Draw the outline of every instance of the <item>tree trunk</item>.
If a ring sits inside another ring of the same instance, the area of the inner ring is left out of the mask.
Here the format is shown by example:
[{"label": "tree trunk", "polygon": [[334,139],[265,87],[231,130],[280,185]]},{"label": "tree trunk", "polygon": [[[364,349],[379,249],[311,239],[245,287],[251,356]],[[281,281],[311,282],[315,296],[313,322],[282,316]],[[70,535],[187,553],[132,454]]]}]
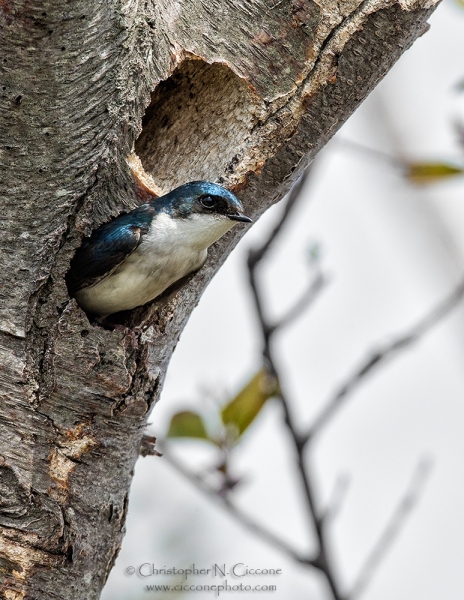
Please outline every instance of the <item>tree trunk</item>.
[{"label": "tree trunk", "polygon": [[423,32],[436,0],[274,0],[108,0],[102,3],[85,0],[0,0],[0,151],[2,199],[0,238],[0,586],[4,599],[97,599],[115,559],[122,539],[129,487],[149,409],[159,396],[166,368],[179,335],[206,285],[244,231],[237,227],[211,250],[206,265],[182,288],[124,316],[121,327],[109,328],[92,322],[68,295],[64,279],[71,258],[84,233],[144,201],[147,195],[131,174],[140,158],[139,179],[161,193],[189,180],[208,179],[234,190],[254,218],[287,192],[291,183],[406,49]]}]

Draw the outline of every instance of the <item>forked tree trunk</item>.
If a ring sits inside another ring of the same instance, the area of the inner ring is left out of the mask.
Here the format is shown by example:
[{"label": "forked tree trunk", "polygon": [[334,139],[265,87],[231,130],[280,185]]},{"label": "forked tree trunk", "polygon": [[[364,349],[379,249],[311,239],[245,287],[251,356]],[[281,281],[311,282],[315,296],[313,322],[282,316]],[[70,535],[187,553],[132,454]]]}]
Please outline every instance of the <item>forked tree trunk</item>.
[{"label": "forked tree trunk", "polygon": [[214,247],[205,267],[181,290],[123,317],[122,326],[113,330],[91,323],[67,293],[64,275],[84,233],[144,200],[142,188],[136,185],[127,159],[134,148],[152,188],[163,192],[189,180],[208,179],[232,188],[255,218],[286,193],[292,182],[404,51],[424,30],[435,0],[151,0],[53,0],[0,0],[0,161],[1,165],[0,254],[0,589],[6,599],[97,599],[115,559],[122,539],[129,487],[148,411],[158,397],[171,354],[198,297],[244,230],[237,227]]}]

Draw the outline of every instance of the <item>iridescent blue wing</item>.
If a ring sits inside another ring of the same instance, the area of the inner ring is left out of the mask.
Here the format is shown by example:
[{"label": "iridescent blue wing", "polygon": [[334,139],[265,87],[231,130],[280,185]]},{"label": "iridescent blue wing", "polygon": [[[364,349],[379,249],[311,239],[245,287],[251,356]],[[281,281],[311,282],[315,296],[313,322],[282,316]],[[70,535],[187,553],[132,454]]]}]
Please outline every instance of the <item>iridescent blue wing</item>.
[{"label": "iridescent blue wing", "polygon": [[68,289],[71,295],[82,289],[93,285],[107,276],[131,254],[136,250],[140,243],[143,235],[148,229],[147,225],[140,223],[134,224],[129,222],[127,214],[95,230],[91,237],[84,239],[82,246],[78,249],[71,262],[71,268],[67,275],[67,281]]}]

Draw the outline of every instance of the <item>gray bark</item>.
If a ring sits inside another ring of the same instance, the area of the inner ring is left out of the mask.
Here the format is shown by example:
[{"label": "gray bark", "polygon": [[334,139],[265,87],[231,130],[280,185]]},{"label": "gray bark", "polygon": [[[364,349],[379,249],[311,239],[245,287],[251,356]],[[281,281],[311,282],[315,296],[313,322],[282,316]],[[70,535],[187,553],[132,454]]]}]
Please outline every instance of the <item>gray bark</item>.
[{"label": "gray bark", "polygon": [[64,278],[71,258],[84,233],[144,200],[145,194],[132,175],[128,159],[134,148],[146,172],[138,175],[153,188],[163,192],[189,180],[208,179],[232,188],[243,202],[247,213],[256,217],[286,193],[291,183],[406,49],[423,32],[436,0],[313,0],[166,0],[90,2],[86,0],[0,0],[0,176],[2,195],[0,240],[0,589],[6,599],[97,599],[118,552],[122,538],[130,483],[149,409],[157,399],[171,354],[198,297],[244,231],[237,227],[214,247],[204,268],[179,290],[129,314],[114,331],[91,322],[67,294]]}]

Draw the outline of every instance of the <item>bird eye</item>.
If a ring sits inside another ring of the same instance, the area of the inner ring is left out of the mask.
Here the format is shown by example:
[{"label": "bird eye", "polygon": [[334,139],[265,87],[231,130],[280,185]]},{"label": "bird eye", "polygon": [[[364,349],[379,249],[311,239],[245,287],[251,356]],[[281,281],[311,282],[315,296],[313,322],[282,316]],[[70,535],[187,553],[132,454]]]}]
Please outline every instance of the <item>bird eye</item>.
[{"label": "bird eye", "polygon": [[210,196],[203,196],[199,201],[201,205],[205,208],[210,209],[214,207],[216,203],[216,200]]}]

